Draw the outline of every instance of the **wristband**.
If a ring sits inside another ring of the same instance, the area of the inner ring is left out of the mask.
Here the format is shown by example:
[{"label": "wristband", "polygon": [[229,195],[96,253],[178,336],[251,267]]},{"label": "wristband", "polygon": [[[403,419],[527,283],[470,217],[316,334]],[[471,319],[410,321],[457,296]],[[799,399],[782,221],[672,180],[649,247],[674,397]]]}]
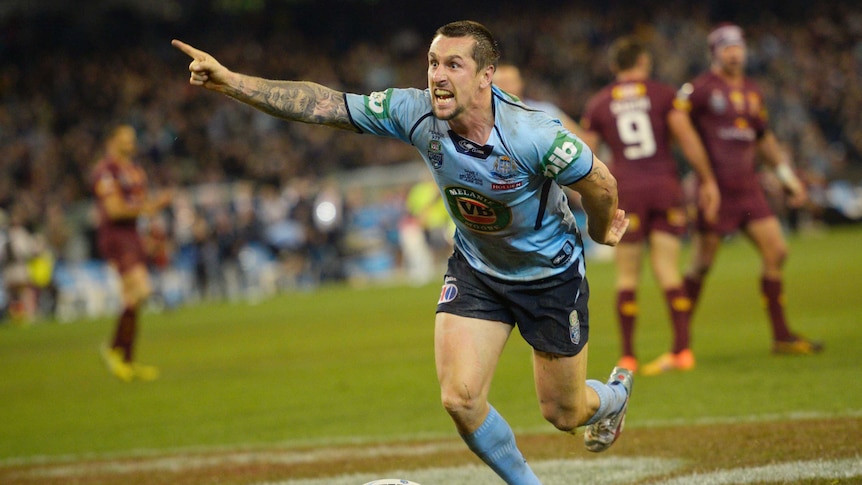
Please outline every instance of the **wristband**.
[{"label": "wristband", "polygon": [[783,163],[775,167],[775,173],[777,177],[785,186],[794,191],[798,191],[802,184],[788,163]]}]

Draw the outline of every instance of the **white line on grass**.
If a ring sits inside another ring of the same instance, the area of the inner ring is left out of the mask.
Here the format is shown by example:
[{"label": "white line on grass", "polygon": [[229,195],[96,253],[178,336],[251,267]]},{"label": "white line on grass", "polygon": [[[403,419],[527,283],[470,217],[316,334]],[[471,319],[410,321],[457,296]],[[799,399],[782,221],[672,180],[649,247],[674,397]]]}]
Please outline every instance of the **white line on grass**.
[{"label": "white line on grass", "polygon": [[694,483],[701,485],[738,485],[756,483],[792,483],[800,480],[823,479],[846,479],[862,477],[862,457],[830,460],[799,461],[767,465],[763,466],[714,471],[709,473],[700,473],[677,477],[656,485],[686,485]]},{"label": "white line on grass", "polygon": [[[201,453],[233,453],[237,450],[247,450],[251,454],[263,452],[277,448],[316,447],[337,447],[345,445],[358,445],[382,441],[380,437],[353,436],[349,437],[284,441],[265,445],[261,443],[155,449],[142,449],[114,452],[12,457],[0,459],[0,467],[39,464],[45,465],[93,460],[112,460],[117,461],[125,459],[181,454],[185,455]],[[628,428],[646,428],[691,425],[732,424],[741,423],[808,420],[817,419],[831,419],[843,417],[862,417],[862,409],[848,409],[838,412],[806,411],[794,411],[785,413],[759,414],[719,417],[715,416],[689,419],[627,421]],[[390,449],[402,442],[412,442],[426,440],[437,440],[451,438],[451,433],[447,431],[438,433],[424,433],[410,436],[409,440],[404,436],[391,437]],[[534,427],[521,427],[515,430],[517,434],[550,434],[547,424]],[[459,440],[455,446],[464,446]]]},{"label": "white line on grass", "polygon": [[[684,461],[655,458],[636,458],[615,457],[589,460],[554,460],[534,462],[531,466],[545,485],[610,484],[622,484],[631,483],[654,476],[670,473],[684,465]],[[739,485],[755,483],[789,483],[809,479],[849,479],[862,477],[862,459],[858,457],[846,459],[798,461],[755,467],[741,468],[680,476],[656,485]],[[387,471],[376,474],[355,474],[315,479],[302,479],[263,483],[258,485],[358,485],[382,478],[405,478],[420,484],[472,485],[495,482],[495,477],[489,468],[477,464],[458,467]]]},{"label": "white line on grass", "polygon": [[[682,466],[683,461],[657,458],[638,458],[610,457],[590,460],[577,459],[567,460],[552,460],[531,462],[531,466],[544,485],[571,485],[584,484],[605,485],[629,483],[656,475],[669,473]],[[409,471],[397,470],[371,474],[365,473],[315,479],[301,479],[263,483],[258,485],[359,485],[381,478],[402,478],[426,485],[474,485],[478,483],[496,483],[500,481],[488,467],[481,465],[462,466],[443,468],[429,468]]]}]

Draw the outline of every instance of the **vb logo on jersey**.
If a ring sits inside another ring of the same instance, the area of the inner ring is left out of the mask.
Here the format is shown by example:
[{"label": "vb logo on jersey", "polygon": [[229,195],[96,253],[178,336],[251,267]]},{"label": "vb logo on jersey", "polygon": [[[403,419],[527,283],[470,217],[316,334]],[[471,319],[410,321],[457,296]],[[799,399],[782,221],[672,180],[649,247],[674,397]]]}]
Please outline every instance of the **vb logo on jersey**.
[{"label": "vb logo on jersey", "polygon": [[508,226],[512,218],[511,209],[504,204],[489,198],[471,189],[463,187],[447,187],[444,192],[453,216],[470,229],[480,232],[496,232],[502,230]]}]

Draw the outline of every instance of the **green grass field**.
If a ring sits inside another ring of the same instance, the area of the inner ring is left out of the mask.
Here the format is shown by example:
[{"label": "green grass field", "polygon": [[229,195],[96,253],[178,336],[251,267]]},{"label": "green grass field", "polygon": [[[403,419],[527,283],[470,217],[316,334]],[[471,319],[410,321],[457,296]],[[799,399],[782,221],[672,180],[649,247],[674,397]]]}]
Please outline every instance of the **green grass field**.
[{"label": "green grass field", "polygon": [[[64,324],[44,323],[25,328],[0,325],[0,463],[16,463],[188,450],[245,447],[346,445],[351,443],[452,438],[456,432],[439,404],[432,349],[433,317],[438,291],[437,284],[424,287],[327,288],[311,293],[286,294],[259,304],[206,304],[143,317],[139,358],[161,367],[162,377],[153,383],[123,383],[107,375],[97,351],[112,329],[109,319]],[[732,240],[723,248],[695,316],[693,333],[698,366],[695,372],[638,379],[627,420],[628,431],[680,425],[779,420],[803,417],[859,417],[862,412],[862,387],[857,383],[862,347],[862,228],[846,228],[792,237],[785,288],[789,318],[795,330],[826,343],[824,354],[807,357],[771,356],[767,320],[758,295],[759,263],[754,250],[742,239]],[[553,432],[542,419],[535,399],[528,347],[515,332],[499,365],[491,400],[519,434]],[[590,377],[604,380],[618,356],[618,334],[613,311],[613,265],[606,262],[588,263],[591,293]],[[663,304],[650,273],[644,274],[637,344],[641,359],[649,359],[665,350],[671,337]],[[862,454],[862,436],[855,437],[856,455]]]}]

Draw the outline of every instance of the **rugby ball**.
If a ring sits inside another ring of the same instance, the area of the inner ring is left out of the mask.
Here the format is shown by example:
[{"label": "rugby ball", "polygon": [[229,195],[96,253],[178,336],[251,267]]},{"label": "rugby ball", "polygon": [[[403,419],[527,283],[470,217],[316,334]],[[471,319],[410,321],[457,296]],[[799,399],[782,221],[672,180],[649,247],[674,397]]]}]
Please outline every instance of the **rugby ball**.
[{"label": "rugby ball", "polygon": [[409,480],[403,479],[383,478],[385,479],[377,479],[370,482],[365,483],[364,485],[421,485],[417,483]]}]

